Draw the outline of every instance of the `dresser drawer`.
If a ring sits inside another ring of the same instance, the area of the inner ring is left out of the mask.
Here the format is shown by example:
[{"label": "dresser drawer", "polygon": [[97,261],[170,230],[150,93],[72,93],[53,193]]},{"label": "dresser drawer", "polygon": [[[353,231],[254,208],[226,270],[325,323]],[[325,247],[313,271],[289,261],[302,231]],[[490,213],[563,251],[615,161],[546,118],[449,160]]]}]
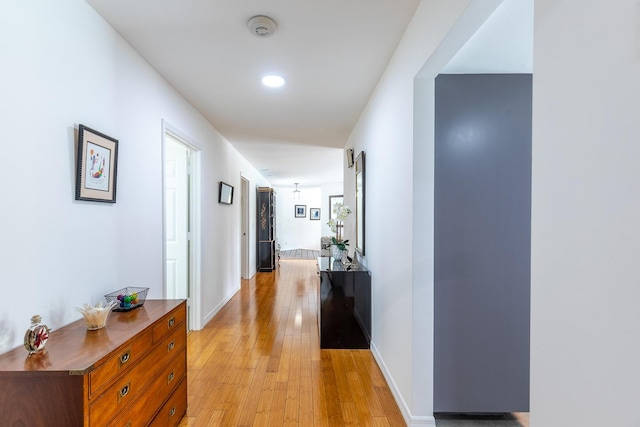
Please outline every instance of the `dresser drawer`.
[{"label": "dresser drawer", "polygon": [[[110,425],[121,427],[143,427],[147,425],[149,421],[163,404],[167,396],[171,396],[163,407],[174,401],[175,396],[179,396],[179,387],[184,387],[184,406],[186,409],[186,359],[184,349],[182,354],[177,354],[171,362],[159,373],[154,378],[152,383],[147,391],[137,399],[133,403],[126,411],[126,415],[109,424]],[[183,417],[178,412],[179,408],[176,400],[175,404],[176,408],[173,418],[179,417],[178,420]],[[165,427],[170,424],[156,424]],[[169,417],[163,415],[163,419],[169,419]]]},{"label": "dresser drawer", "polygon": [[[153,326],[153,332],[152,337],[154,343],[155,343],[167,334],[176,329],[182,323],[186,321],[186,304],[181,304],[180,306],[166,315]],[[183,325],[180,327],[185,328],[185,326]]]},{"label": "dresser drawer", "polygon": [[187,409],[187,380],[185,376],[177,389],[165,404],[150,425],[150,427],[174,427],[179,423],[186,413]]},{"label": "dresser drawer", "polygon": [[[91,425],[104,425],[118,413],[128,409],[136,401],[136,397],[147,388],[150,383],[160,376],[162,376],[161,371],[166,365],[169,360],[180,354],[184,360],[186,337],[183,322],[173,332],[158,344],[153,346],[153,350],[136,365],[133,365],[120,376],[118,380],[109,387],[90,405],[89,414]],[[149,390],[146,394],[155,394],[157,390]]]},{"label": "dresser drawer", "polygon": [[167,356],[166,360],[182,350],[186,345],[186,335],[185,322],[178,324],[171,334],[160,339],[154,343],[154,347],[161,349],[156,357],[158,359]]},{"label": "dresser drawer", "polygon": [[130,366],[135,364],[140,360],[148,353],[152,346],[152,335],[151,331],[144,331],[121,350],[89,374],[89,395],[92,396],[98,392],[101,388]]}]

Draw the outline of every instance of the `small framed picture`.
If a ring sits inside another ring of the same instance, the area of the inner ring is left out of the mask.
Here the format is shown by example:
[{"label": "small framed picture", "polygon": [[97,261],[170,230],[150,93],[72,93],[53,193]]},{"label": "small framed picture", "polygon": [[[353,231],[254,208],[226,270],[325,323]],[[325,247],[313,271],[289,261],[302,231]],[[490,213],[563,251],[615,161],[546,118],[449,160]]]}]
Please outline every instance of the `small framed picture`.
[{"label": "small framed picture", "polygon": [[295,205],[295,217],[298,218],[305,218],[306,216],[306,205]]},{"label": "small framed picture", "polygon": [[116,203],[116,185],[118,140],[80,124],[78,136],[76,178],[76,200],[93,201],[111,203]]},{"label": "small framed picture", "polygon": [[229,205],[233,203],[233,199],[234,187],[224,182],[220,181],[219,188],[219,203],[224,204],[229,204]]},{"label": "small framed picture", "polygon": [[310,214],[309,219],[312,220],[320,220],[320,208],[310,208],[309,212]]}]

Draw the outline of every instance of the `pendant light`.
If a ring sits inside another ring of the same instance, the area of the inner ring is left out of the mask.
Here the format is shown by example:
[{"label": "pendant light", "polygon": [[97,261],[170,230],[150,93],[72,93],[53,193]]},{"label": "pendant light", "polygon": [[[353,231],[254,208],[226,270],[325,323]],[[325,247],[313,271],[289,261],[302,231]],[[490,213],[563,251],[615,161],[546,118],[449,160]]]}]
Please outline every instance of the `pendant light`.
[{"label": "pendant light", "polygon": [[300,198],[300,190],[298,190],[298,184],[300,183],[294,183],[295,185],[295,189],[293,193],[294,199],[295,200],[299,200]]}]

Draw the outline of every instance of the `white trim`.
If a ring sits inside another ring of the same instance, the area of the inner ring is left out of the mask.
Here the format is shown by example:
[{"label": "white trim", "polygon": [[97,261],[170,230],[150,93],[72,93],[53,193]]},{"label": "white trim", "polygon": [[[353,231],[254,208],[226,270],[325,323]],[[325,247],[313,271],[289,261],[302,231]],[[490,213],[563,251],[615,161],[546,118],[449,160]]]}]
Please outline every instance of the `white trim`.
[{"label": "white trim", "polygon": [[370,344],[370,349],[391,391],[407,425],[412,427],[425,426],[436,426],[434,416],[412,416],[410,408],[404,400],[400,391],[394,381],[393,378],[386,365],[374,342],[372,340]]},{"label": "white trim", "polygon": [[436,421],[434,417],[432,416],[415,416],[411,418],[411,423],[408,425],[411,427],[428,426],[432,427],[436,427]]},{"label": "white trim", "polygon": [[201,262],[201,196],[201,150],[198,144],[179,129],[162,119],[162,221],[163,248],[162,253],[163,259],[162,263],[163,269],[162,275],[163,281],[163,294],[166,298],[166,258],[165,201],[165,185],[164,181],[165,167],[165,149],[166,145],[165,138],[167,134],[178,140],[191,150],[190,179],[191,192],[190,209],[191,239],[191,255],[189,268],[191,277],[189,293],[191,302],[189,317],[189,322],[191,330],[200,330],[203,326],[201,319]]}]

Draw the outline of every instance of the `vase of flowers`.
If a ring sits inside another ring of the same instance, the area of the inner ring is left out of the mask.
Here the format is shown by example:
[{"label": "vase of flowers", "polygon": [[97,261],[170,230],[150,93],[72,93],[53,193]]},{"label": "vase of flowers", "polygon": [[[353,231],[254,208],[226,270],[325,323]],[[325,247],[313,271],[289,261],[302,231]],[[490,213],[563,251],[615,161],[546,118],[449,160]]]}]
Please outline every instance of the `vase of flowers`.
[{"label": "vase of flowers", "polygon": [[332,255],[335,261],[341,261],[347,258],[347,247],[349,244],[349,240],[344,240],[342,235],[343,227],[343,223],[352,212],[349,207],[344,205],[341,203],[335,203],[332,209],[335,217],[330,219],[327,224],[336,235],[332,239],[332,243],[331,247]]}]

